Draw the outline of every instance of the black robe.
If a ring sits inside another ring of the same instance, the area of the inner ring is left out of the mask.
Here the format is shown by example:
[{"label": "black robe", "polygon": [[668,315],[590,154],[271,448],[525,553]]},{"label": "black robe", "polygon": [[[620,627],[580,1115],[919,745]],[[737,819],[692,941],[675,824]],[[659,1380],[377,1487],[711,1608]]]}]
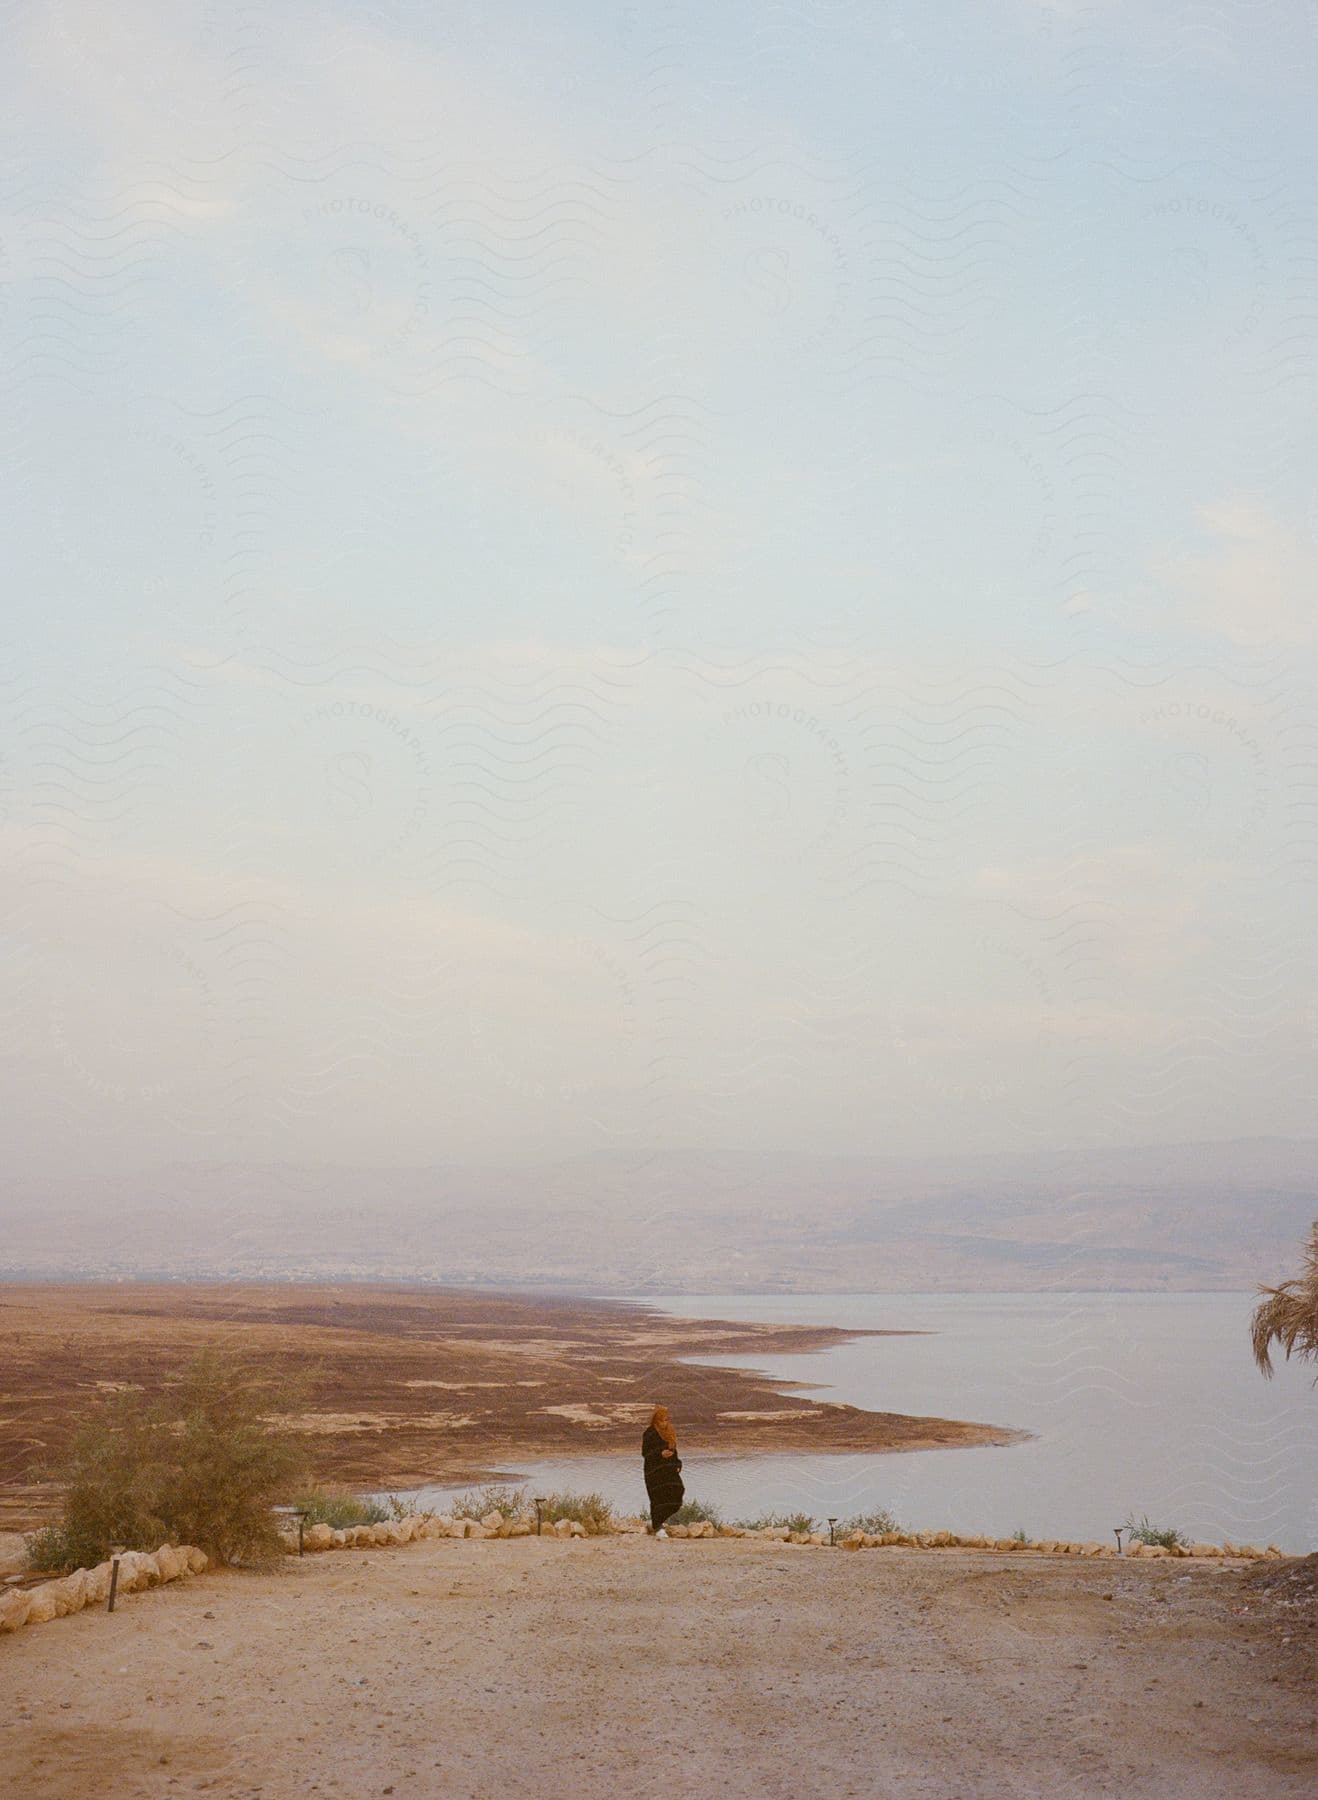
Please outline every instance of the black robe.
[{"label": "black robe", "polygon": [[656,1429],[652,1425],[645,1430],[641,1441],[645,1482],[650,1504],[652,1528],[657,1531],[669,1517],[679,1509],[683,1502],[685,1489],[680,1474],[682,1463],[675,1450],[668,1456],[663,1455],[664,1450],[670,1448]]}]

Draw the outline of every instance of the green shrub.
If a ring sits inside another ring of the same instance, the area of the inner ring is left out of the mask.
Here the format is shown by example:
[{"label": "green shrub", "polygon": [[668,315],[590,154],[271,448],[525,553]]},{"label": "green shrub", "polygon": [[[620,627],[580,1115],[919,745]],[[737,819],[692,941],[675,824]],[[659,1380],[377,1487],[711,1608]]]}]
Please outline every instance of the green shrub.
[{"label": "green shrub", "polygon": [[51,1524],[25,1535],[24,1545],[26,1565],[31,1572],[46,1574],[66,1574],[79,1567],[92,1566],[103,1558],[98,1555],[81,1554],[65,1528],[59,1524]]},{"label": "green shrub", "polygon": [[114,1543],[137,1549],[156,1549],[169,1535],[164,1509],[162,1453],[167,1447],[162,1423],[141,1391],[127,1388],[105,1397],[76,1428],[62,1464],[50,1473],[65,1486],[61,1521],[27,1539],[27,1557],[31,1568],[62,1573],[104,1561]]},{"label": "green shrub", "polygon": [[860,1531],[868,1535],[878,1535],[901,1531],[901,1527],[891,1512],[885,1508],[878,1508],[837,1521],[835,1528],[836,1535],[842,1536],[855,1531]]},{"label": "green shrub", "polygon": [[498,1512],[504,1519],[515,1520],[532,1512],[525,1488],[514,1488],[502,1485],[491,1485],[480,1489],[471,1490],[455,1499],[444,1510],[456,1518],[466,1518],[478,1521],[492,1512]]},{"label": "green shrub", "polygon": [[1187,1545],[1189,1541],[1179,1529],[1172,1527],[1153,1527],[1145,1515],[1138,1523],[1132,1517],[1127,1520],[1125,1528],[1131,1541],[1171,1548]]},{"label": "green shrub", "polygon": [[1031,1537],[1026,1533],[1023,1527],[1018,1527],[1015,1532],[1011,1534],[1012,1541],[1023,1545],[1030,1545],[1033,1541]]},{"label": "green shrub", "polygon": [[353,1526],[385,1522],[391,1515],[378,1501],[360,1497],[346,1490],[313,1487],[302,1492],[293,1503],[296,1509],[304,1513],[307,1527],[323,1522],[333,1529],[346,1529]]},{"label": "green shrub", "polygon": [[665,1522],[669,1525],[686,1525],[708,1521],[717,1527],[722,1524],[722,1516],[717,1508],[697,1500],[688,1500]]},{"label": "green shrub", "polygon": [[294,1400],[290,1390],[256,1373],[252,1367],[211,1349],[194,1358],[173,1396],[161,1403],[166,1426],[165,1471],[160,1507],[172,1539],[198,1545],[224,1563],[277,1556],[283,1548],[270,1507],[300,1475],[306,1455],[301,1439],[277,1414],[290,1410]]},{"label": "green shrub", "polygon": [[734,1521],[738,1527],[745,1530],[757,1530],[785,1527],[791,1531],[810,1534],[817,1528],[813,1516],[800,1512],[788,1514],[770,1513],[751,1519]]},{"label": "green shrub", "polygon": [[280,1416],[297,1402],[292,1390],[260,1376],[246,1363],[211,1348],[200,1353],[157,1401],[134,1389],[119,1392],[97,1406],[76,1429],[62,1466],[54,1472],[65,1488],[60,1524],[34,1536],[27,1555],[57,1558],[59,1567],[91,1566],[105,1559],[113,1543],[150,1551],[166,1541],[195,1544],[222,1563],[273,1558],[283,1551],[271,1505],[291,1490],[306,1461],[301,1438]]},{"label": "green shrub", "polygon": [[411,1518],[430,1518],[434,1516],[433,1510],[420,1508],[413,1497],[391,1492],[385,1495],[383,1505],[388,1519],[396,1522]]},{"label": "green shrub", "polygon": [[574,1494],[569,1492],[557,1492],[543,1498],[540,1510],[542,1522],[553,1523],[561,1519],[575,1520],[583,1524],[590,1533],[606,1532],[612,1524],[613,1506],[599,1493]]}]

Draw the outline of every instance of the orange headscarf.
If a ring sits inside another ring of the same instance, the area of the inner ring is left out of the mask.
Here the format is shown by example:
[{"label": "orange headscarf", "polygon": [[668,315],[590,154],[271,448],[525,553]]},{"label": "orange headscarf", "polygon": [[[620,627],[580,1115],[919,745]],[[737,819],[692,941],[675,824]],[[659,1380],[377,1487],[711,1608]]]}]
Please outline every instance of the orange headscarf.
[{"label": "orange headscarf", "polygon": [[650,1423],[651,1427],[655,1429],[670,1448],[676,1448],[676,1433],[667,1407],[659,1404],[654,1410]]}]

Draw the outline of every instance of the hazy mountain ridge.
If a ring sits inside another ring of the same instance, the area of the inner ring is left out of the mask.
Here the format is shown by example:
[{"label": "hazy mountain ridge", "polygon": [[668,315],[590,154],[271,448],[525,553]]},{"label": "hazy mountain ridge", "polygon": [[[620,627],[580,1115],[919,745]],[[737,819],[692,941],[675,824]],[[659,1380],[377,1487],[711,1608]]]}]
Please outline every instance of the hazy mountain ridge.
[{"label": "hazy mountain ridge", "polygon": [[606,1152],[530,1168],[447,1165],[426,1169],[176,1164],[129,1177],[29,1178],[5,1184],[0,1269],[32,1274],[322,1275],[549,1285],[619,1291],[983,1289],[1037,1287],[1240,1288],[1285,1274],[1318,1207],[1318,1140],[1267,1138],[1129,1149],[916,1159],[682,1151],[635,1155]]}]

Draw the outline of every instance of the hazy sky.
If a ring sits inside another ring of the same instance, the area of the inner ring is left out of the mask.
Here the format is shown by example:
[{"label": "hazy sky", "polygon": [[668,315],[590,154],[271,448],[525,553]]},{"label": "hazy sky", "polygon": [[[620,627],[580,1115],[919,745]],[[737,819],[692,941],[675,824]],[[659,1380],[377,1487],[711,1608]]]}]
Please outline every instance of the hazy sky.
[{"label": "hazy sky", "polygon": [[37,1171],[203,1159],[427,1161],[688,1145],[910,1152],[1082,1145],[1313,1130],[1318,724],[1314,701],[1318,207],[1308,142],[1318,31],[1301,2],[762,0],[757,5],[227,4],[34,0],[17,9],[0,110],[0,341],[4,363],[0,725],[0,1096],[10,1168]]}]

